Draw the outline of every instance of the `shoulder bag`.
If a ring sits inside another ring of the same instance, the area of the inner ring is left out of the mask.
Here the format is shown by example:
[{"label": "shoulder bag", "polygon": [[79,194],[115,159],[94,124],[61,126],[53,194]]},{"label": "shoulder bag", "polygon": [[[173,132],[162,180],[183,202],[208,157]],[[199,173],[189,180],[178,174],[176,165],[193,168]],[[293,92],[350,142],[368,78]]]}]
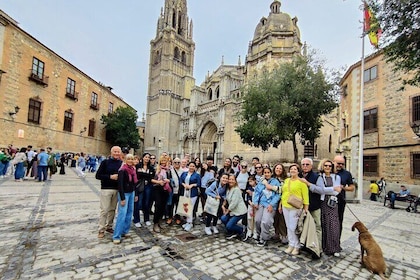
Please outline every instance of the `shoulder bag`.
[{"label": "shoulder bag", "polygon": [[295,195],[290,192],[290,180],[289,178],[288,183],[289,197],[287,201],[287,203],[294,207],[294,208],[301,209],[303,205],[303,199]]},{"label": "shoulder bag", "polygon": [[[219,208],[220,204],[220,200],[210,196],[207,196],[206,203],[205,201],[204,211],[209,214],[217,217],[217,215]],[[217,195],[219,195],[217,186],[216,185],[216,190],[214,193]]]}]

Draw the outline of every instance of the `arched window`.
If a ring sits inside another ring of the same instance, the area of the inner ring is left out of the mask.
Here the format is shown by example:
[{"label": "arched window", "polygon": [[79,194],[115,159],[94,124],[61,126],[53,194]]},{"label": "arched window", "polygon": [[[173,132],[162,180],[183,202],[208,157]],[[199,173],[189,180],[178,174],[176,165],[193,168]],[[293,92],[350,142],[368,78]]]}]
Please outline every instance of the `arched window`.
[{"label": "arched window", "polygon": [[175,9],[173,9],[172,14],[172,27],[175,28],[176,28],[176,13]]},{"label": "arched window", "polygon": [[186,62],[186,55],[185,51],[182,51],[181,56],[181,62],[185,64]]},{"label": "arched window", "polygon": [[160,61],[160,52],[159,51],[160,50],[156,51],[154,59],[154,64],[158,64]]},{"label": "arched window", "polygon": [[178,19],[178,29],[177,33],[180,35],[184,34],[183,33],[182,26],[182,16],[183,15],[179,14]]},{"label": "arched window", "polygon": [[174,52],[174,59],[179,61],[180,57],[180,55],[179,48],[177,47],[175,47]]},{"label": "arched window", "polygon": [[220,95],[219,85],[216,89],[216,97],[217,99],[221,96]]},{"label": "arched window", "polygon": [[213,95],[211,87],[208,91],[208,96],[209,100],[212,100],[212,93]]}]

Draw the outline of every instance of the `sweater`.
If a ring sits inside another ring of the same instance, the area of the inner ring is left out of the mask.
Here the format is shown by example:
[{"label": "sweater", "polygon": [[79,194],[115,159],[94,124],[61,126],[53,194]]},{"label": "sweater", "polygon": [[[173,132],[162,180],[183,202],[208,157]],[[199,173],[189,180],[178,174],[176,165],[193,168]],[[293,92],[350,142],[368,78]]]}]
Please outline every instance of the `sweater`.
[{"label": "sweater", "polygon": [[228,210],[230,210],[230,215],[233,216],[241,216],[247,213],[247,208],[242,197],[242,191],[238,188],[240,187],[233,187],[232,189],[228,189],[226,196],[226,199],[229,205]]},{"label": "sweater", "polygon": [[114,174],[118,174],[118,172],[122,164],[121,160],[110,157],[110,158],[103,160],[100,165],[95,176],[96,179],[101,180],[101,189],[111,189],[118,190],[118,180],[114,180],[110,179],[110,176]]}]

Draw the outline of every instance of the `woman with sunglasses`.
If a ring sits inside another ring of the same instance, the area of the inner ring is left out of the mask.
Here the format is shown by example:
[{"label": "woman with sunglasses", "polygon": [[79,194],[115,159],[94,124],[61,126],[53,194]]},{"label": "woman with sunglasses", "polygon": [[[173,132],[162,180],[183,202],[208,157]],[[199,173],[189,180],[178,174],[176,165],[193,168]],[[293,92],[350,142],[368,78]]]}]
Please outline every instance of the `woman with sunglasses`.
[{"label": "woman with sunglasses", "polygon": [[274,215],[277,210],[280,198],[279,191],[280,183],[277,179],[272,177],[273,174],[271,169],[268,167],[264,167],[261,179],[256,186],[253,199],[253,203],[255,208],[255,222],[257,233],[259,237],[257,245],[261,247],[265,246],[267,242],[270,238],[270,228],[272,227],[274,220]]},{"label": "woman with sunglasses", "polygon": [[342,250],[340,246],[340,226],[336,194],[339,193],[333,190],[341,190],[341,180],[340,176],[334,173],[334,165],[332,161],[327,159],[321,161],[319,166],[320,174],[316,183],[317,187],[322,188],[324,192],[321,192],[321,217],[322,239],[322,249],[325,254],[329,255],[340,256],[339,252]]}]

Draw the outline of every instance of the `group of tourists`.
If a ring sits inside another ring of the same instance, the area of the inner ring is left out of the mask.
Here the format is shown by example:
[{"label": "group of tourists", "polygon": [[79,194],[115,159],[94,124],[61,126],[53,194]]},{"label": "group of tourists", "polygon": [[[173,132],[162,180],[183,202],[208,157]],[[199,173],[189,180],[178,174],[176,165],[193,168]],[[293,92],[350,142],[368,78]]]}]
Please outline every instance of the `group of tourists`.
[{"label": "group of tourists", "polygon": [[[107,232],[112,234],[113,242],[118,245],[124,237],[128,237],[132,221],[135,227],[150,226],[154,232],[161,233],[163,222],[170,226],[181,226],[186,231],[192,231],[196,219],[204,223],[204,233],[208,235],[219,234],[219,223],[224,224],[224,230],[227,239],[239,239],[245,242],[254,241],[257,246],[265,246],[269,240],[276,239],[287,245],[286,254],[299,255],[302,246],[306,247],[303,238],[317,244],[318,248],[313,255],[319,257],[321,252],[328,255],[340,256],[341,249],[340,242],[346,199],[345,192],[355,190],[351,173],[345,169],[345,159],[341,156],[336,156],[333,160],[325,159],[320,162],[316,172],[311,158],[303,158],[300,163],[289,164],[286,170],[285,165],[278,163],[271,168],[268,164],[262,164],[256,156],[249,164],[236,155],[232,158],[226,158],[222,168],[218,169],[214,164],[214,158],[209,155],[203,163],[200,158],[191,159],[188,155],[183,158],[170,158],[165,152],[157,159],[155,155],[145,153],[140,157],[122,152],[120,147],[114,146],[111,150],[111,157],[101,162],[95,177],[101,181],[100,213],[98,238],[103,238]],[[302,223],[311,222],[314,230],[302,233]],[[118,212],[115,228],[113,224],[116,208]],[[270,233],[274,227],[274,236]]]}]

